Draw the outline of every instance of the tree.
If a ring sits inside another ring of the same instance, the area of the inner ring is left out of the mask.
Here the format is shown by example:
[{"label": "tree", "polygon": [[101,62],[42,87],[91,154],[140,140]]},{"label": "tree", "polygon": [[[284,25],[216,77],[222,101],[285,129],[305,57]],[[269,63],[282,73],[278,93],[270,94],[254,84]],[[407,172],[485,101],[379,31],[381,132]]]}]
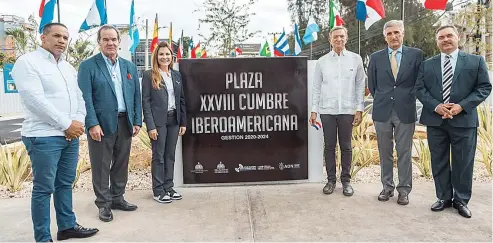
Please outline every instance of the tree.
[{"label": "tree", "polygon": [[3,69],[4,65],[7,64],[11,63],[12,65],[15,61],[15,58],[14,57],[10,57],[4,54],[6,53],[0,53],[0,69]]},{"label": "tree", "polygon": [[95,49],[95,47],[89,39],[92,35],[86,35],[86,37],[79,37],[72,45],[71,41],[68,45],[66,52],[66,61],[67,61],[77,70],[81,62],[89,58],[93,53]]},{"label": "tree", "polygon": [[[482,40],[483,35],[489,36],[490,34],[492,22],[491,18],[492,12],[492,7],[470,3],[462,7],[454,17],[453,15],[453,24],[458,28],[460,39],[460,47],[467,52],[485,56],[487,54],[491,55],[492,48],[490,43]],[[489,68],[491,69],[491,60],[487,60],[489,63]]]},{"label": "tree", "polygon": [[248,30],[248,25],[250,22],[250,16],[256,15],[250,11],[250,7],[259,0],[249,0],[248,3],[239,5],[236,0],[204,0],[203,7],[193,12],[203,12],[206,16],[199,19],[199,23],[209,24],[210,35],[206,37],[201,34],[199,36],[205,39],[205,42],[201,42],[201,44],[219,49],[219,53],[223,56],[227,56],[232,50],[234,45],[241,43],[255,36],[260,31],[250,32]]},{"label": "tree", "polygon": [[32,51],[36,50],[40,45],[38,38],[38,32],[39,26],[34,16],[30,15],[28,19],[29,24],[20,28],[13,29],[5,31],[6,35],[10,35],[14,38],[15,42],[15,52],[17,57]]},{"label": "tree", "polygon": [[[183,36],[183,56],[186,57],[187,57],[190,50],[189,42],[190,42],[191,37],[187,36]],[[181,37],[178,41],[181,41]]]}]

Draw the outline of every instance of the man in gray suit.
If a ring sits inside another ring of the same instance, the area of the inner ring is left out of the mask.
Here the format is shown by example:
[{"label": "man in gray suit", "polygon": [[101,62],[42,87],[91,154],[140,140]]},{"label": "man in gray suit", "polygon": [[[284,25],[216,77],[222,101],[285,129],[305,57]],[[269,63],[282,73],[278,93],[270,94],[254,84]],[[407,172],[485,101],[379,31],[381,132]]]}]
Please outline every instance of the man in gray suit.
[{"label": "man in gray suit", "polygon": [[474,162],[477,139],[477,128],[479,124],[476,107],[490,95],[492,89],[484,57],[461,52],[458,48],[459,37],[457,29],[453,26],[442,26],[436,30],[436,42],[442,53],[425,61],[420,68],[416,86],[416,93],[418,98],[423,104],[423,110],[419,122],[427,126],[427,135],[431,158],[431,164],[436,191],[437,200],[431,207],[431,211],[440,211],[453,206],[461,216],[469,218],[473,215],[467,206],[472,194],[472,186]]},{"label": "man in gray suit", "polygon": [[[378,148],[380,157],[381,175],[381,181],[383,185],[383,189],[378,197],[378,201],[388,201],[394,194],[395,188],[399,194],[397,204],[406,205],[410,202],[408,196],[412,188],[412,166],[411,157],[413,137],[417,118],[416,109],[416,99],[414,88],[419,67],[423,60],[423,52],[418,49],[403,46],[404,30],[404,22],[397,20],[392,20],[384,24],[383,32],[389,48],[371,54],[368,70],[368,86],[373,98],[373,106],[372,117],[377,135]],[[393,158],[394,138],[396,142],[398,174],[399,183],[396,189],[393,180]]]},{"label": "man in gray suit", "polygon": [[111,209],[130,211],[136,210],[137,206],[129,203],[123,198],[128,177],[128,166],[132,137],[137,135],[142,125],[142,114],[140,85],[136,67],[133,63],[118,56],[118,48],[120,37],[118,30],[109,24],[100,28],[97,35],[101,53],[96,55],[81,63],[78,74],[78,82],[85,101],[87,113],[85,121],[88,129],[88,141],[94,192],[97,198],[95,203],[99,209],[99,219],[107,223],[113,219]]}]

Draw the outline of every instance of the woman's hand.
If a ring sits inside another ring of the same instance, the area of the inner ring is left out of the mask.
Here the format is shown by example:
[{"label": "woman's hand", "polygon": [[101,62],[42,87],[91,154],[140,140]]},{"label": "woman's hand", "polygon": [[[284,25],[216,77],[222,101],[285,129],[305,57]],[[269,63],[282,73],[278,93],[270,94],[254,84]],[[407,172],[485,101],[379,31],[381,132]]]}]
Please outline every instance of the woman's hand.
[{"label": "woman's hand", "polygon": [[153,129],[149,131],[149,137],[153,140],[157,140],[158,132],[157,134],[157,129]]},{"label": "woman's hand", "polygon": [[180,127],[179,132],[179,136],[180,136],[184,135],[186,131],[186,127]]}]

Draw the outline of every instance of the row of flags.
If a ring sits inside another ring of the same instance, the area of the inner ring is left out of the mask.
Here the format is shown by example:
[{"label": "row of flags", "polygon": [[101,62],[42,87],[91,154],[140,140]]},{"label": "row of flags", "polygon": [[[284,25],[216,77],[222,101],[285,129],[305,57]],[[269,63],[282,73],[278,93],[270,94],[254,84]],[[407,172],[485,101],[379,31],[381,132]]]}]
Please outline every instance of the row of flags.
[{"label": "row of flags", "polygon": [[[365,22],[365,29],[367,30],[375,23],[385,17],[385,10],[382,0],[357,0],[356,5],[356,19]],[[107,24],[108,20],[107,11],[105,0],[94,0],[90,9],[79,30],[81,32],[100,26]],[[321,30],[311,15],[309,19],[303,38],[300,38],[298,24],[295,24],[294,32],[295,38],[295,46],[293,55],[297,55],[301,53],[302,45],[302,40],[305,45],[312,43],[318,39],[317,33]],[[54,10],[58,0],[41,0],[39,11],[40,21],[39,31],[41,34],[45,25],[53,22],[54,16]],[[140,42],[139,32],[135,15],[134,0],[132,0],[130,10],[129,37],[131,41],[130,51],[134,53],[136,48]],[[329,28],[331,29],[337,26],[341,26],[345,24],[339,11],[340,5],[338,0],[329,0]],[[278,39],[274,37],[274,56],[284,56],[291,55],[286,33],[284,30]],[[207,53],[205,49],[200,47],[200,41],[195,45],[193,45],[193,39],[190,39],[188,57],[191,58],[202,58],[207,57]],[[431,10],[445,10],[448,0],[425,0],[424,7]],[[156,13],[153,31],[153,38],[151,42],[150,51],[152,52],[158,43],[158,17]],[[260,51],[260,56],[272,56],[267,40]],[[183,58],[183,31],[182,31],[177,54],[177,59]],[[169,43],[172,47],[172,21],[169,28]],[[235,56],[242,53],[240,48],[236,48],[230,55]]]}]

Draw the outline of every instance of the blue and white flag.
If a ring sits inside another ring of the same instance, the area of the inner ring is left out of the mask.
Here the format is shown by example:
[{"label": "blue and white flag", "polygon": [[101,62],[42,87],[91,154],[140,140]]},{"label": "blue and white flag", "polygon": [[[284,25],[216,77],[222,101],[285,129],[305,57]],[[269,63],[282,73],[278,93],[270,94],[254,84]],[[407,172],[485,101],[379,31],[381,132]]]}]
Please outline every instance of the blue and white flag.
[{"label": "blue and white flag", "polygon": [[290,51],[287,37],[285,32],[283,29],[283,32],[276,43],[274,45],[274,52],[275,56],[286,56],[290,55]]},{"label": "blue and white flag", "polygon": [[319,27],[315,22],[313,17],[311,16],[309,19],[306,29],[303,39],[304,44],[308,44],[317,40],[318,38],[317,32],[321,31],[320,30]]},{"label": "blue and white flag", "polygon": [[104,0],[95,0],[95,1],[89,11],[87,16],[85,20],[82,24],[79,30],[79,33],[90,29],[96,27],[101,26],[105,24],[107,24],[107,13],[106,9],[105,2]]},{"label": "blue and white flag", "polygon": [[298,24],[295,24],[295,28],[294,32],[295,36],[295,42],[294,55],[296,55],[296,56],[300,54],[302,50],[302,45],[299,33],[299,29]]},{"label": "blue and white flag", "polygon": [[41,17],[41,19],[39,27],[39,33],[42,33],[45,26],[46,25],[53,22],[54,17],[54,13],[56,2],[56,0],[42,0],[39,11],[39,17]]},{"label": "blue and white flag", "polygon": [[130,14],[130,15],[129,36],[131,41],[130,51],[131,53],[135,53],[135,51],[140,42],[139,31],[137,24],[137,18],[135,17],[134,4],[134,0],[132,0]]}]

